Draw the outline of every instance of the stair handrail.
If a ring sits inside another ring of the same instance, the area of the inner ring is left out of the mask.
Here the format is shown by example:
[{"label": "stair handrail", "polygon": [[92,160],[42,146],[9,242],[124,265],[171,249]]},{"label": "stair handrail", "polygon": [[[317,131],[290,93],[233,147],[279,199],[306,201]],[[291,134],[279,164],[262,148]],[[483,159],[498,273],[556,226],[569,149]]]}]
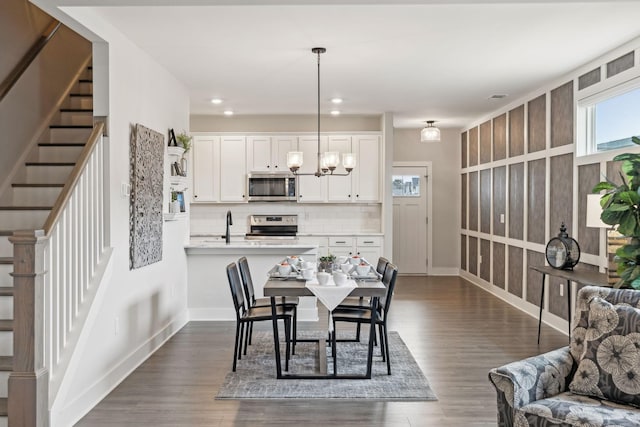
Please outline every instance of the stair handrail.
[{"label": "stair handrail", "polygon": [[18,63],[0,85],[0,103],[17,82],[29,66],[55,34],[61,25],[59,21],[53,19],[38,39],[32,45]]},{"label": "stair handrail", "polygon": [[45,237],[49,237],[63,210],[71,196],[72,192],[78,181],[86,165],[90,158],[93,149],[100,139],[104,131],[104,122],[97,122],[94,126],[88,140],[80,154],[76,163],[54,205],[51,210],[43,227]]}]

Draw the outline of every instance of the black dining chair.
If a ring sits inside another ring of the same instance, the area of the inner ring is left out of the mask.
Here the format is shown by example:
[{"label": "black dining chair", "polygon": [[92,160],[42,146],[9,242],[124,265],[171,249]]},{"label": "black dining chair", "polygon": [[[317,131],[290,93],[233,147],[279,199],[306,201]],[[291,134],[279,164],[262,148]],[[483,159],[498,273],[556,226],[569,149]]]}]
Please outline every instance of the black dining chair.
[{"label": "black dining chair", "polygon": [[[374,316],[374,322],[378,327],[380,338],[380,344],[383,361],[387,362],[388,375],[391,374],[388,337],[387,322],[392,298],[398,271],[398,267],[391,263],[388,263],[383,276],[382,281],[386,288],[386,295],[380,299],[378,307],[374,312],[371,307],[359,308],[336,308],[332,314],[335,332],[337,322],[345,322],[361,324],[371,324],[371,316]],[[375,334],[375,330],[369,332]]]},{"label": "black dining chair", "polygon": [[[270,307],[247,307],[246,305],[238,270],[236,263],[231,263],[226,267],[226,271],[229,283],[234,307],[236,314],[236,329],[234,350],[233,371],[236,372],[236,362],[241,359],[242,341],[244,334],[244,328],[253,322],[262,321],[272,321],[272,311]],[[288,370],[288,364],[290,356],[290,341],[291,323],[293,316],[293,309],[279,305],[276,309],[276,318],[284,321],[286,345],[286,355],[285,370]]]},{"label": "black dining chair", "polygon": [[[238,266],[243,285],[244,293],[248,307],[271,307],[270,298],[256,298],[252,279],[247,259],[246,257],[241,257],[238,261]],[[293,317],[292,354],[295,354],[295,348],[297,340],[297,309],[299,302],[299,297],[281,297],[276,300],[276,306],[282,306],[293,309]],[[246,356],[247,350],[247,345],[251,345],[253,328],[252,322],[248,325],[244,342],[244,353]]]}]

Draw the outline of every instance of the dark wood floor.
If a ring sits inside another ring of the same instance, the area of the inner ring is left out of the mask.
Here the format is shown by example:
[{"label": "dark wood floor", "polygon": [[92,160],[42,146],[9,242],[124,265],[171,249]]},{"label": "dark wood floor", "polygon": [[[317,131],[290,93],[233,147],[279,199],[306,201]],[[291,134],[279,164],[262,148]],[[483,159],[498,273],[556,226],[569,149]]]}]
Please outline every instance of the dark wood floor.
[{"label": "dark wood floor", "polygon": [[[496,426],[495,394],[487,379],[487,373],[490,368],[566,345],[568,341],[566,336],[548,327],[543,327],[540,347],[536,344],[537,320],[521,312],[464,280],[456,277],[399,277],[391,311],[390,329],[398,331],[427,377],[439,400],[435,402],[296,401],[215,401],[215,396],[232,363],[234,322],[192,322],[177,334],[101,402],[77,426],[108,426],[300,426]],[[304,323],[302,329],[319,328],[318,324]]]}]

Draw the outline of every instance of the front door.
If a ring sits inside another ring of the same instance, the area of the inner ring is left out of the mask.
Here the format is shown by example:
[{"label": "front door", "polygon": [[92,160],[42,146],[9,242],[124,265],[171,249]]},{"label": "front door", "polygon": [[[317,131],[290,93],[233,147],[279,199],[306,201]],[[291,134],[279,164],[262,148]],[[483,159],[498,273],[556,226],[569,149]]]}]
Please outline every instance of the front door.
[{"label": "front door", "polygon": [[427,166],[394,166],[392,181],[393,209],[393,260],[402,274],[427,274],[428,269],[427,236]]}]

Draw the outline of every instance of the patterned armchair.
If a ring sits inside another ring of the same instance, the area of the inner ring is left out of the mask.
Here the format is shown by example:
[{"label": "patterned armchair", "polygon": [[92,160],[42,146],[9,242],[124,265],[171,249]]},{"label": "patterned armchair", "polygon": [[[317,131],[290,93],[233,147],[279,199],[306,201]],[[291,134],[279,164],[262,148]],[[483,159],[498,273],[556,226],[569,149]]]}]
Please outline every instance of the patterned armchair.
[{"label": "patterned armchair", "polygon": [[640,426],[640,291],[591,287],[585,287],[579,291],[570,346],[559,349],[493,369],[489,372],[489,378],[497,392],[498,427],[594,426]]}]

